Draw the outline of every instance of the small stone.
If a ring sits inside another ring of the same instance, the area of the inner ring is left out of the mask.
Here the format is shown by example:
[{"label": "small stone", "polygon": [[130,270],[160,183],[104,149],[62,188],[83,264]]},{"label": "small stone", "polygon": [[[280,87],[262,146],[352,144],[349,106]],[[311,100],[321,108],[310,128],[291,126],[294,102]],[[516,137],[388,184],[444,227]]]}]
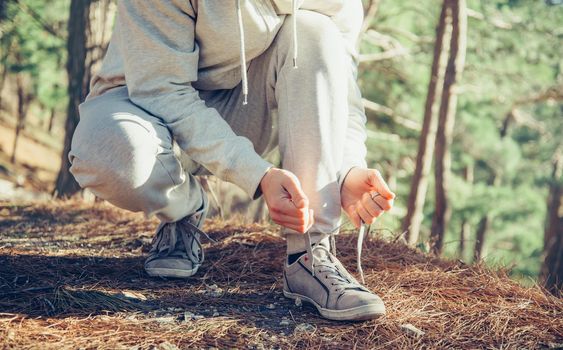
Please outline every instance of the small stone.
[{"label": "small stone", "polygon": [[197,320],[205,318],[205,316],[192,313],[193,312],[185,311],[184,314],[184,322],[188,322],[192,320]]},{"label": "small stone", "polygon": [[271,303],[272,304],[269,304],[265,307],[268,309],[272,310],[276,308],[276,307],[275,305]]},{"label": "small stone", "polygon": [[295,335],[306,333],[312,333],[316,330],[316,326],[313,325],[308,323],[300,323],[295,327],[294,332]]},{"label": "small stone", "polygon": [[302,306],[302,302],[301,298],[296,298],[295,300],[295,304],[297,307],[301,307]]},{"label": "small stone", "polygon": [[284,319],[281,320],[279,324],[281,326],[289,326],[290,322],[289,320],[284,318]]},{"label": "small stone", "polygon": [[168,342],[164,342],[159,345],[159,349],[166,350],[179,350],[179,348],[175,345]]},{"label": "small stone", "polygon": [[184,314],[184,322],[191,321],[194,315],[194,314],[188,311],[185,311]]},{"label": "small stone", "polygon": [[221,289],[221,291],[215,290],[216,291],[211,291],[209,294],[210,296],[215,297],[219,297],[223,294],[222,291]]},{"label": "small stone", "polygon": [[219,312],[215,311],[214,313],[213,311],[212,317],[216,317],[220,316]]},{"label": "small stone", "polygon": [[212,297],[220,297],[223,293],[223,289],[218,287],[216,284],[211,285],[207,286],[206,294],[210,295]]},{"label": "small stone", "polygon": [[404,324],[399,327],[406,333],[417,338],[422,336],[426,333],[413,325],[411,324]]},{"label": "small stone", "polygon": [[177,320],[173,317],[172,317],[166,316],[168,317],[158,317],[153,320],[159,323],[166,324],[173,323]]}]

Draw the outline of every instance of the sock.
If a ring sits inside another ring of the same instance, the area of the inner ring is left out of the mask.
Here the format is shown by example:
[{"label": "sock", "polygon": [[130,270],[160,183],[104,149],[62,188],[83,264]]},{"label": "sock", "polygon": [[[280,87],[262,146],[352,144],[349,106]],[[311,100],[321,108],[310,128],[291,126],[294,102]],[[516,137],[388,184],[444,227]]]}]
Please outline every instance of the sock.
[{"label": "sock", "polygon": [[306,254],[306,251],[302,251],[304,252],[293,253],[295,254],[289,254],[288,257],[288,264],[292,264],[298,260],[302,255]]}]

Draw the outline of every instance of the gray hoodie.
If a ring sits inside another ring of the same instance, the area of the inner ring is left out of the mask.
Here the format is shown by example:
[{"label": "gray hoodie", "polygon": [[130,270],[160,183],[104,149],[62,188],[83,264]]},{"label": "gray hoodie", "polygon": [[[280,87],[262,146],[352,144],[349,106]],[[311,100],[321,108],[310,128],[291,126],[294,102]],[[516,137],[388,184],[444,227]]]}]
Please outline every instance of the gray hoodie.
[{"label": "gray hoodie", "polygon": [[[269,47],[283,22],[298,7],[319,12],[331,17],[340,29],[347,45],[355,75],[357,71],[356,40],[363,15],[361,0],[128,0],[119,0],[114,32],[100,71],[92,78],[90,94],[87,99],[97,96],[114,87],[126,85],[132,102],[161,119],[167,126],[182,150],[192,159],[220,178],[238,185],[254,198],[261,179],[271,165],[259,156],[248,139],[236,135],[215,109],[207,107],[199,97],[197,90],[232,89],[245,79],[245,68],[252,59],[260,55]],[[343,169],[348,169],[353,166],[365,166],[365,115],[358,86],[349,86],[349,123]]]}]

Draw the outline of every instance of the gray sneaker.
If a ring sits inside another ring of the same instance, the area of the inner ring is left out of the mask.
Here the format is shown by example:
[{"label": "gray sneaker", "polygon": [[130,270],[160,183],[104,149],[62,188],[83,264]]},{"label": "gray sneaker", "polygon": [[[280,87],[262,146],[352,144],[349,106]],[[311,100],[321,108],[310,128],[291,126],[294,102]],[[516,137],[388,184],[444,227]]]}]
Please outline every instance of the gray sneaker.
[{"label": "gray sneaker", "polygon": [[[314,305],[323,317],[333,320],[364,320],[376,318],[386,314],[385,307],[381,298],[363,286],[352,276],[348,272],[336,257],[323,244],[316,244],[308,253],[304,254],[290,266],[286,261],[284,269],[284,295],[299,302],[302,300]],[[312,254],[313,261],[309,260]]]},{"label": "gray sneaker", "polygon": [[206,196],[204,194],[204,203],[199,211],[176,222],[170,223],[162,223],[158,226],[149,255],[144,264],[145,271],[151,276],[156,277],[186,278],[194,275],[198,270],[204,260],[204,254],[200,239],[202,234],[209,238],[201,229],[208,209],[208,204]]}]

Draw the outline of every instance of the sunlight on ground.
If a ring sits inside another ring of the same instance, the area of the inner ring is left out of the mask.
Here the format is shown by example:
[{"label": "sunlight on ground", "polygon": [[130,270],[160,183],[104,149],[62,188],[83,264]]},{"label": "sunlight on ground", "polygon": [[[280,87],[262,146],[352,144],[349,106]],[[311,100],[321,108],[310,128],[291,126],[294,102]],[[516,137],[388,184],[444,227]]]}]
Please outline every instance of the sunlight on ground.
[{"label": "sunlight on ground", "polygon": [[[60,166],[60,152],[53,150],[42,144],[29,138],[22,133],[18,141],[16,160],[18,165],[22,165],[29,169],[31,167],[34,171],[34,177],[40,181],[46,183],[53,183]],[[0,157],[0,162],[8,162],[12,154],[14,135],[14,131],[12,127],[0,123]]]}]

